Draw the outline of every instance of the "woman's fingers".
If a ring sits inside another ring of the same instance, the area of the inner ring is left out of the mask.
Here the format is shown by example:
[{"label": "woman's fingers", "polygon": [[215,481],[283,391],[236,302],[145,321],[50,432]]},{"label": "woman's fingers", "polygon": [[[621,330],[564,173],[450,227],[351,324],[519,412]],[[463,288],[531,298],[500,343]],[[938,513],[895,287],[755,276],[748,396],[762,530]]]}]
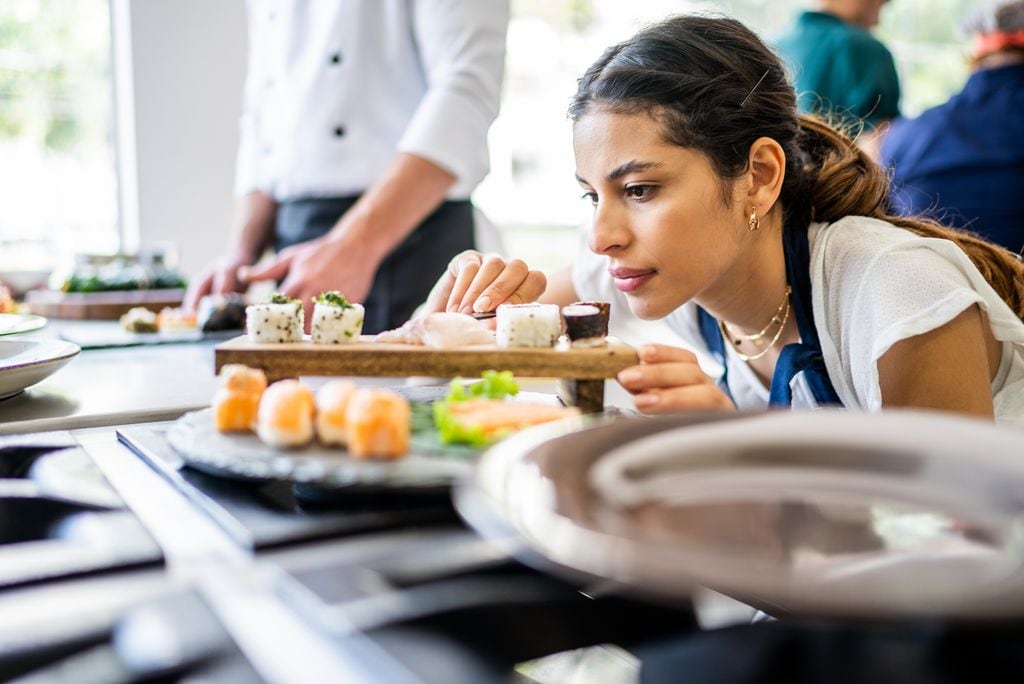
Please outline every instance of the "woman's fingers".
[{"label": "woman's fingers", "polygon": [[523,260],[514,259],[506,263],[504,268],[494,281],[485,287],[473,303],[473,310],[478,312],[491,311],[504,302],[514,304],[534,301],[543,291],[546,280],[539,272],[531,271]]},{"label": "woman's fingers", "polygon": [[[469,288],[480,269],[482,261],[480,255],[474,252],[460,255],[454,265],[454,272],[455,280],[444,310],[451,312],[458,312],[461,307],[466,292]],[[453,267],[449,266],[449,273],[453,274]]]},{"label": "woman's fingers", "polygon": [[722,410],[735,408],[732,401],[700,367],[695,354],[688,350],[662,345],[649,345],[637,350],[643,364],[624,369],[616,376],[622,386],[634,395],[634,402],[638,410],[648,413],[668,413],[686,410]]},{"label": "woman's fingers", "polygon": [[634,397],[634,403],[640,412],[656,414],[665,413],[675,413],[690,410],[735,410],[735,406],[729,397],[718,387],[714,384],[699,384],[665,389],[653,389]]},{"label": "woman's fingers", "polygon": [[453,310],[468,314],[474,311],[486,311],[490,309],[474,309],[474,304],[486,287],[499,278],[507,267],[504,259],[497,255],[490,254],[484,256],[481,264],[471,283],[464,293],[461,301],[457,303],[457,308]]}]

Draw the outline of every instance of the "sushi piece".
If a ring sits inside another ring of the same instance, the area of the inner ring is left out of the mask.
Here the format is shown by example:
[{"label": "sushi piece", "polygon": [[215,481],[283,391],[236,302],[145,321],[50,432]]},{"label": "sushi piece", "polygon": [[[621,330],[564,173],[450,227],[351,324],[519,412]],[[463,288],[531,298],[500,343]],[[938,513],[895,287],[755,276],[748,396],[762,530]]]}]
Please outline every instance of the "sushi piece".
[{"label": "sushi piece", "polygon": [[579,408],[535,402],[520,402],[483,398],[475,398],[457,402],[450,402],[448,406],[449,420],[463,429],[476,431],[489,441],[501,438],[508,434],[531,426],[579,415]]},{"label": "sushi piece", "polygon": [[372,458],[377,457],[394,459],[401,458],[408,451],[410,435],[411,411],[408,401],[400,395],[392,391],[384,389],[363,388],[356,391],[349,402],[346,412],[349,454],[357,458]]},{"label": "sushi piece", "polygon": [[351,399],[356,391],[356,387],[354,383],[342,380],[331,380],[324,384],[316,393],[316,404],[317,412],[315,422],[316,432],[320,442],[326,445],[347,445],[347,410]]},{"label": "sushi piece", "polygon": [[607,345],[606,338],[608,330],[608,323],[607,308],[603,314],[600,307],[595,303],[586,303],[580,302],[563,307],[561,312],[566,324],[566,331],[573,347],[593,347]]},{"label": "sushi piece", "polygon": [[129,332],[140,333],[153,333],[158,332],[157,314],[144,307],[133,307],[120,317],[119,322],[122,328]]},{"label": "sushi piece", "polygon": [[561,333],[562,320],[558,305],[533,303],[517,305],[503,304],[497,308],[496,334],[498,347],[553,347]]},{"label": "sushi piece", "polygon": [[422,329],[423,343],[427,346],[434,348],[447,348],[488,344],[493,344],[495,336],[485,323],[466,314],[458,313],[437,312],[429,315],[422,321]]},{"label": "sushi piece", "polygon": [[253,430],[256,424],[258,408],[262,395],[267,386],[267,381],[263,370],[250,368],[241,364],[227,364],[220,371],[221,386],[212,400],[213,417],[216,429],[221,432],[248,432]]},{"label": "sushi piece", "polygon": [[277,447],[294,447],[306,445],[312,440],[314,431],[313,423],[315,408],[314,396],[310,389],[296,380],[282,380],[270,385],[264,393],[260,402],[257,415],[257,435],[266,444]]},{"label": "sushi piece", "polygon": [[357,341],[361,333],[364,317],[364,306],[350,302],[336,290],[322,293],[314,299],[311,330],[312,342],[322,344],[342,344]]},{"label": "sushi piece", "polygon": [[275,293],[267,303],[250,305],[245,309],[247,333],[250,341],[256,343],[282,343],[303,341],[304,313],[301,301]]},{"label": "sushi piece", "polygon": [[160,332],[190,331],[196,329],[196,318],[194,315],[187,313],[180,308],[164,307],[157,315],[156,319],[158,328]]},{"label": "sushi piece", "polygon": [[213,332],[231,330],[241,330],[245,328],[246,316],[246,307],[244,298],[241,294],[232,293],[203,296],[198,302],[196,316],[196,326],[203,332]]}]

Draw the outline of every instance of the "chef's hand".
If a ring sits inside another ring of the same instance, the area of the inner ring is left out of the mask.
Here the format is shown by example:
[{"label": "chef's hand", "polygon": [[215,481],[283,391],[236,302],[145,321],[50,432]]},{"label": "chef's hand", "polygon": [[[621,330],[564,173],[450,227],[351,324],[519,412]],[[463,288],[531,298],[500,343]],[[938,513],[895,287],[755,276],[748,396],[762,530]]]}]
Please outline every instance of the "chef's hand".
[{"label": "chef's hand", "polygon": [[718,386],[715,381],[702,371],[694,354],[684,349],[663,345],[646,345],[637,350],[642,364],[627,368],[619,372],[617,379],[622,386],[633,395],[636,408],[644,413],[670,413],[691,410],[736,410],[733,402]]},{"label": "chef's hand", "polygon": [[309,331],[314,297],[324,291],[337,290],[352,302],[364,302],[370,290],[380,260],[365,253],[363,249],[346,241],[327,236],[285,248],[280,251],[274,260],[266,265],[240,269],[239,275],[248,282],[267,280],[279,281],[278,293],[301,300],[305,311],[306,331]]},{"label": "chef's hand", "polygon": [[529,269],[526,263],[518,259],[506,260],[495,254],[482,254],[470,249],[453,257],[444,273],[433,287],[422,312],[428,313],[445,311],[467,313],[492,311],[502,303],[518,304],[534,302],[545,292],[546,278],[542,272]]},{"label": "chef's hand", "polygon": [[186,311],[194,313],[201,298],[211,294],[242,293],[246,291],[247,283],[237,275],[240,269],[251,264],[249,259],[239,256],[226,256],[210,265],[189,287],[184,298],[183,307]]}]

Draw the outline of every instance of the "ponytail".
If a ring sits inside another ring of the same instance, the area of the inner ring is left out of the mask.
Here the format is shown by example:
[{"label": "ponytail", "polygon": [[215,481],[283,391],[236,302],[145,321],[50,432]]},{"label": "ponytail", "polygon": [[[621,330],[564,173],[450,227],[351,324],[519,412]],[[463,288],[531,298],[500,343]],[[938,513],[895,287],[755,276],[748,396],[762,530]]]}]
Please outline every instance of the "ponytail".
[{"label": "ponytail", "polygon": [[798,144],[805,155],[797,176],[803,176],[803,182],[798,184],[805,194],[804,211],[810,221],[833,222],[845,216],[864,216],[882,220],[925,237],[950,240],[960,247],[993,288],[1018,316],[1024,317],[1024,263],[1019,256],[968,231],[945,227],[932,220],[921,217],[900,217],[888,212],[889,179],[883,170],[856,146],[850,138],[829,125],[813,117],[801,116],[801,134]]}]

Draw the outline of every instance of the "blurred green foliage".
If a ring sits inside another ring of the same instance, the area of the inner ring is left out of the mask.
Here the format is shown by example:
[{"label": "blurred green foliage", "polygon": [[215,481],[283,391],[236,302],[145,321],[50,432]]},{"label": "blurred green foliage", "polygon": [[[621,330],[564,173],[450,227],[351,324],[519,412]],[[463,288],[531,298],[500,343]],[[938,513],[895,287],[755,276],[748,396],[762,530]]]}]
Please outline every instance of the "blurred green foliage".
[{"label": "blurred green foliage", "polygon": [[0,4],[0,139],[17,139],[41,148],[68,153],[83,144],[105,144],[112,93],[110,84],[109,0],[3,0]]}]

